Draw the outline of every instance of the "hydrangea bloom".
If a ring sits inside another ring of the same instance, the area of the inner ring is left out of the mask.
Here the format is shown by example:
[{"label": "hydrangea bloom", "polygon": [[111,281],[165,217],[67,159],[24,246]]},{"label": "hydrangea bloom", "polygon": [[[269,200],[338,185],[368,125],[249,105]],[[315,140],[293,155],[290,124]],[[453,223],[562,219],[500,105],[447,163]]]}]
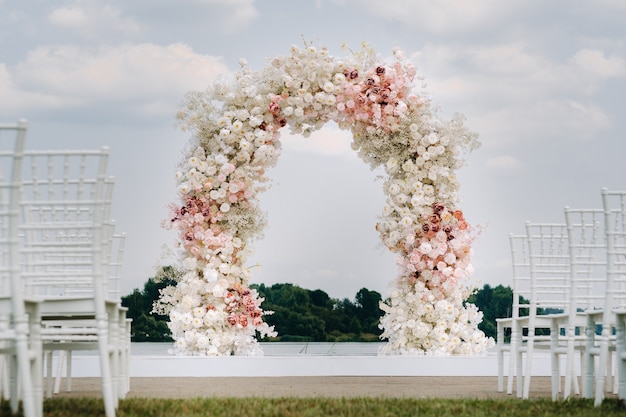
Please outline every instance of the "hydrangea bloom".
[{"label": "hydrangea bloom", "polygon": [[233,78],[220,80],[203,92],[190,93],[178,116],[183,129],[193,134],[177,175],[179,201],[172,205],[170,218],[163,226],[178,231],[182,264],[176,287],[165,289],[156,308],[169,314],[175,353],[197,355],[261,354],[255,336],[276,335],[263,319],[262,300],[249,286],[250,271],[244,266],[251,241],[260,235],[265,222],[256,199],[267,183],[269,169],[276,164],[281,151],[280,128],[287,126],[295,133],[307,136],[330,120],[353,133],[352,147],[371,168],[383,167],[388,176],[383,187],[388,200],[376,227],[384,244],[398,256],[399,272],[389,304],[381,304],[383,337],[388,339],[382,354],[424,353],[465,354],[480,352],[494,343],[476,328],[483,315],[465,301],[474,288],[468,279],[473,274],[470,261],[473,230],[457,207],[458,183],[453,172],[463,164],[463,154],[479,146],[475,135],[467,130],[460,115],[448,121],[440,119],[428,98],[416,92],[417,71],[400,50],[393,51],[393,63],[384,63],[368,45],[340,60],[331,56],[326,48],[307,45],[303,48],[292,46],[290,55],[271,59],[260,73],[249,68],[244,60]]}]

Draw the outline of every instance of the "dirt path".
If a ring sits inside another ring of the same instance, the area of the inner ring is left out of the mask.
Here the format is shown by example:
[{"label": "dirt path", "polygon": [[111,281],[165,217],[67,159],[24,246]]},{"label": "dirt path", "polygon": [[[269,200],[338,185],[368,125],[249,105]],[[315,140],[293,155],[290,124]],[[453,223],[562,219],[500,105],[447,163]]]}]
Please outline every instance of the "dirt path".
[{"label": "dirt path", "polygon": [[[179,398],[202,397],[378,397],[448,398],[505,399],[514,397],[497,391],[497,379],[492,377],[338,377],[213,377],[209,378],[187,377],[147,378],[132,378],[128,398]],[[61,386],[62,392],[57,396],[100,396],[99,378],[73,378],[72,383],[72,392],[64,392],[65,380]],[[531,384],[531,398],[551,397],[550,377],[534,377]]]}]

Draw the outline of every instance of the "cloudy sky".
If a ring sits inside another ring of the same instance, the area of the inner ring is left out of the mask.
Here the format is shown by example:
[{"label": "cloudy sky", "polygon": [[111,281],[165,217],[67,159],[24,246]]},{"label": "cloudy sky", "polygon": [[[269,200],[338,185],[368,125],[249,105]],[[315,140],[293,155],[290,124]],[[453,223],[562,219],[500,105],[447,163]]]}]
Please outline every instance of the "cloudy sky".
[{"label": "cloudy sky", "polygon": [[[111,174],[116,177],[114,214],[119,230],[128,233],[122,292],[142,287],[159,260],[162,244],[174,244],[175,234],[160,228],[160,221],[168,216],[166,205],[175,200],[174,173],[188,137],[175,128],[175,114],[187,91],[204,89],[218,76],[236,71],[241,57],[259,71],[272,57],[288,55],[290,46],[309,42],[328,47],[332,55],[340,57],[343,42],[358,50],[362,41],[370,44],[385,59],[395,46],[403,49],[426,79],[429,93],[445,115],[464,113],[469,129],[479,133],[482,147],[470,155],[460,172],[462,208],[470,222],[485,227],[474,249],[475,279],[492,285],[511,284],[507,234],[522,231],[525,220],[562,222],[563,207],[599,207],[601,187],[626,189],[626,25],[626,3],[621,0],[506,1],[494,0],[271,0],[0,0],[0,123],[29,119],[28,149],[95,148],[111,147]],[[269,220],[263,240],[255,242],[253,283],[291,282],[310,289],[321,288],[335,298],[352,298],[362,286],[386,294],[395,275],[394,257],[380,246],[374,226],[384,203],[380,181],[350,149],[350,135],[329,125],[308,139],[283,133],[283,155],[271,174],[274,184],[261,198]]]}]

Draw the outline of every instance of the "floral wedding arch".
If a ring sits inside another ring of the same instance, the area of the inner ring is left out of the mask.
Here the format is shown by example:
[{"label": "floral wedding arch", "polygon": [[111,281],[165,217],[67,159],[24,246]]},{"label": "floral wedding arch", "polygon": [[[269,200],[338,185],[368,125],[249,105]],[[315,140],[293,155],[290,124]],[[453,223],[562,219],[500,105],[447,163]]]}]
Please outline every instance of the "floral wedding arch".
[{"label": "floral wedding arch", "polygon": [[244,60],[234,79],[220,80],[205,91],[190,93],[178,116],[183,129],[193,133],[177,174],[179,202],[172,205],[170,218],[163,226],[178,231],[182,269],[175,286],[164,289],[155,309],[169,314],[169,326],[175,341],[172,352],[181,355],[249,355],[262,354],[256,338],[277,335],[265,322],[261,296],[248,286],[252,274],[245,264],[252,240],[260,235],[265,222],[256,197],[267,186],[269,169],[276,164],[281,151],[280,129],[288,125],[292,132],[306,136],[332,120],[353,135],[352,147],[372,169],[382,167],[387,176],[383,186],[387,200],[376,228],[385,246],[398,255],[399,272],[387,303],[381,303],[383,339],[388,340],[380,354],[471,354],[483,351],[494,343],[477,328],[483,314],[465,300],[477,287],[471,283],[471,245],[476,234],[457,207],[459,186],[454,171],[462,165],[464,154],[479,146],[476,135],[467,130],[460,115],[446,122],[440,118],[428,99],[416,91],[417,71],[400,50],[393,50],[393,63],[383,63],[372,49],[364,44],[360,52],[350,52],[343,60],[332,57],[326,49],[313,46],[292,47],[290,56],[273,58],[260,73],[250,69]]}]

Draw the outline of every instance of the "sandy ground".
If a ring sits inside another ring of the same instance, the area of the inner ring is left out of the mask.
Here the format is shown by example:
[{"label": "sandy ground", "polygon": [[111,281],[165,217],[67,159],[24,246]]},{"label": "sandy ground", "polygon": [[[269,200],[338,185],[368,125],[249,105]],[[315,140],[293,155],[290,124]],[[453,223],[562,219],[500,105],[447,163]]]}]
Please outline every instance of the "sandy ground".
[{"label": "sandy ground", "polygon": [[[503,399],[515,398],[515,395],[497,392],[497,377],[334,377],[213,377],[209,378],[191,377],[145,378],[131,378],[131,389],[126,398],[184,398],[207,397],[374,397],[399,398],[448,398]],[[65,379],[61,386],[61,392],[54,397],[79,396],[100,396],[100,378],[73,378],[71,392],[65,391]],[[550,377],[533,377],[531,385],[531,398],[551,397]]]}]

